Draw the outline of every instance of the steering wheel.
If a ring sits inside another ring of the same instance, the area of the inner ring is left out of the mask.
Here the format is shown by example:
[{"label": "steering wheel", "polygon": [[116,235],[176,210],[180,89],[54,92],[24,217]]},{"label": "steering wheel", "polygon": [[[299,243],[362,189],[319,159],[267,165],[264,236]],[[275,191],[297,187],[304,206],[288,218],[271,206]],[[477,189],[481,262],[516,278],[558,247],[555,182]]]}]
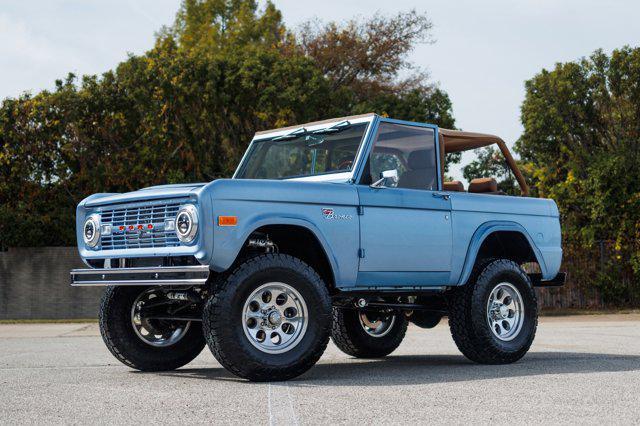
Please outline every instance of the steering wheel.
[{"label": "steering wheel", "polygon": [[338,165],[337,169],[340,170],[346,169],[351,167],[353,163],[353,160],[347,159],[343,160],[338,164]]}]

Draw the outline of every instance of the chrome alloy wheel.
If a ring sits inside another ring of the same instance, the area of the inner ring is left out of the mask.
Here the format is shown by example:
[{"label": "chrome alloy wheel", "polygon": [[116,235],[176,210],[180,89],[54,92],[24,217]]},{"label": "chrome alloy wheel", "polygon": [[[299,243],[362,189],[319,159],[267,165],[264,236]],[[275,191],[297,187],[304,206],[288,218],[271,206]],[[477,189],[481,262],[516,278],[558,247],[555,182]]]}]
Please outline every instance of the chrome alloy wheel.
[{"label": "chrome alloy wheel", "polygon": [[152,346],[159,347],[165,347],[173,345],[183,338],[189,329],[191,321],[148,320],[140,315],[143,308],[163,303],[164,296],[155,289],[150,289],[141,293],[136,299],[133,304],[131,312],[131,322],[134,330],[138,337],[144,342]]},{"label": "chrome alloy wheel", "polygon": [[249,296],[244,304],[242,322],[244,332],[250,343],[262,352],[273,354],[283,353],[292,349],[301,341],[305,334],[309,319],[306,303],[298,291],[288,284],[277,282],[269,282],[259,287]]},{"label": "chrome alloy wheel", "polygon": [[518,335],[522,327],[524,320],[524,306],[522,298],[518,290],[511,284],[503,281],[492,290],[487,303],[487,318],[488,324],[495,336],[502,341],[511,341]]},{"label": "chrome alloy wheel", "polygon": [[396,318],[395,315],[390,315],[386,317],[376,319],[372,321],[365,312],[360,312],[359,317],[360,323],[366,333],[373,337],[382,337],[389,333],[393,326]]}]

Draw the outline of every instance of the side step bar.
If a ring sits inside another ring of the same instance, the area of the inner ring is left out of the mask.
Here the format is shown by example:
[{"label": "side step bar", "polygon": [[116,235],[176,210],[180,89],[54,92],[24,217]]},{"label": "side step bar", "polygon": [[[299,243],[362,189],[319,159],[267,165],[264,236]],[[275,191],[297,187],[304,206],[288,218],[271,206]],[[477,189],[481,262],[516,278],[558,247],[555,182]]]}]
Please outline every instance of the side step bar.
[{"label": "side step bar", "polygon": [[176,285],[204,285],[209,277],[210,271],[208,265],[199,265],[197,266],[126,268],[82,269],[74,269],[70,271],[71,282],[71,286],[121,286]]}]

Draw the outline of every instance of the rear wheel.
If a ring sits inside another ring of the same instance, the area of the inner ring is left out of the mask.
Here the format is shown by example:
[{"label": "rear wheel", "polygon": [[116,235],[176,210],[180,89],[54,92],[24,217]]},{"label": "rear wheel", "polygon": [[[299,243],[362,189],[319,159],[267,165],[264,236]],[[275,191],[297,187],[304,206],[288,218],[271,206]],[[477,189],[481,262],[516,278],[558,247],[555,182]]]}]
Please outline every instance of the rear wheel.
[{"label": "rear wheel", "polygon": [[524,356],[529,349],[535,337],[538,315],[536,298],[529,277],[515,262],[504,259],[488,261],[476,267],[471,279],[465,286],[455,289],[449,299],[449,323],[453,339],[460,350],[466,357],[478,363],[493,364],[502,364],[515,362]]},{"label": "rear wheel", "polygon": [[100,331],[106,346],[117,359],[129,367],[144,371],[156,371],[173,370],[190,362],[202,351],[205,342],[200,323],[179,320],[149,319],[146,313],[153,312],[162,312],[163,307],[177,305],[175,301],[167,299],[165,292],[156,287],[108,287],[102,297],[99,318]]},{"label": "rear wheel", "polygon": [[405,335],[407,327],[407,321],[403,313],[385,312],[366,312],[354,309],[334,307],[333,314],[332,338],[337,347],[346,354],[360,358],[379,358],[390,354],[399,346]]}]

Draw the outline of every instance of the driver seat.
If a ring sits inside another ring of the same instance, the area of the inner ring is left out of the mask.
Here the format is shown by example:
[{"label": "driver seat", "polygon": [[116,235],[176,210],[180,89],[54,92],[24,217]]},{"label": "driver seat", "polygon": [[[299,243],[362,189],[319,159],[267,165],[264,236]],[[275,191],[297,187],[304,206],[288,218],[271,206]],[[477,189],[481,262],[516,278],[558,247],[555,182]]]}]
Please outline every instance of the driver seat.
[{"label": "driver seat", "polygon": [[428,190],[433,188],[435,184],[435,173],[432,172],[435,170],[435,158],[432,151],[428,150],[415,150],[409,154],[407,161],[407,165],[409,169],[400,176],[397,187],[400,188]]}]

